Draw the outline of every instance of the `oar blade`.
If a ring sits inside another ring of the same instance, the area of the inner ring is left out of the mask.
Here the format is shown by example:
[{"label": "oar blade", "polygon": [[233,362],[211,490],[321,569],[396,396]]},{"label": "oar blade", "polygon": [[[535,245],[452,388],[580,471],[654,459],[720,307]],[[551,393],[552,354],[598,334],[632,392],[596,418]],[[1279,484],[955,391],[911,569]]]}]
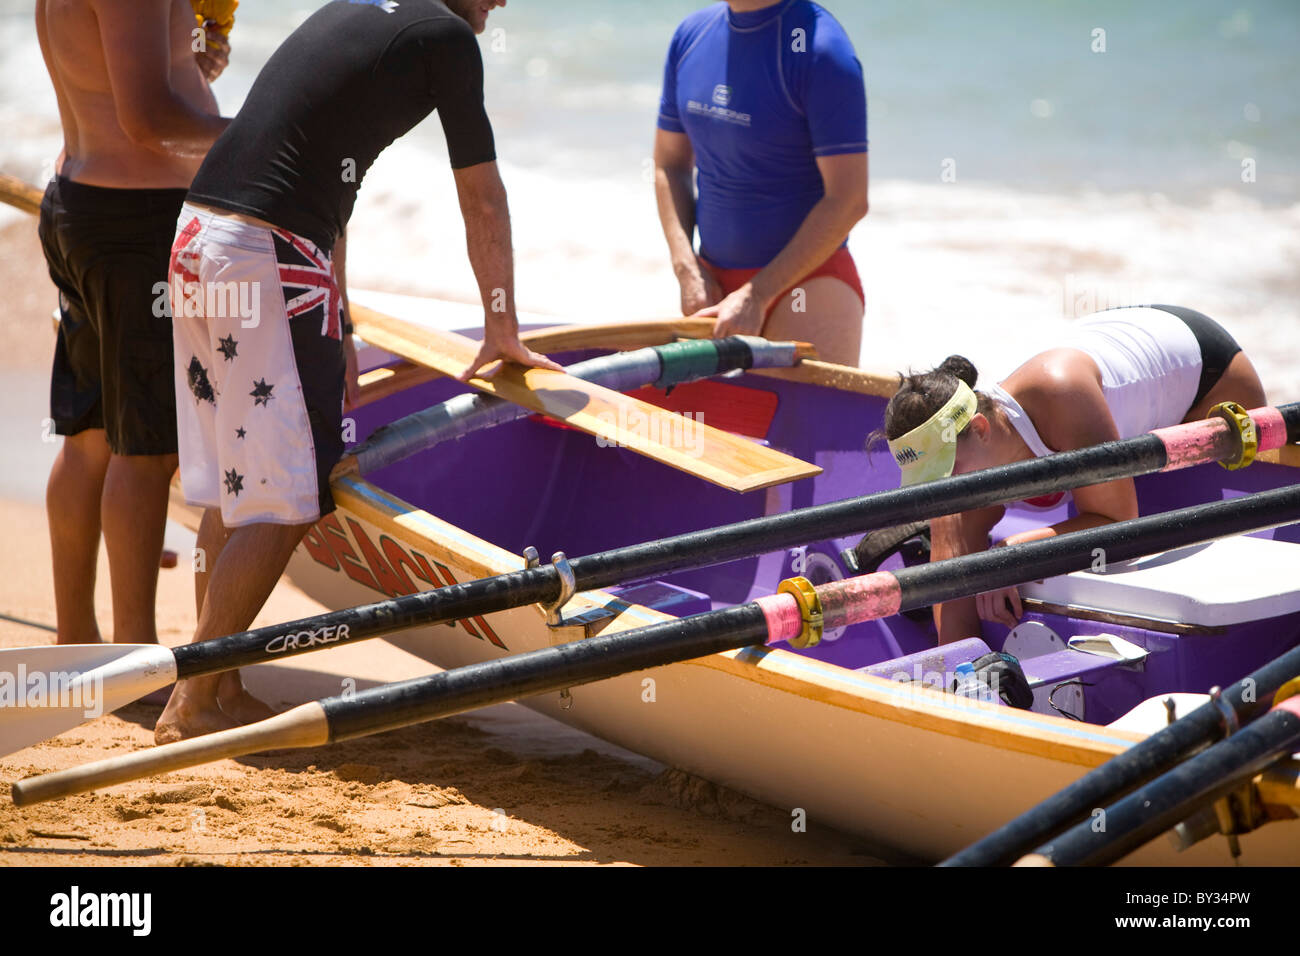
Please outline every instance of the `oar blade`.
[{"label": "oar blade", "polygon": [[111,712],[173,682],[177,673],[171,649],[155,644],[102,644],[41,646],[0,650],[0,757],[59,735],[105,713]]}]

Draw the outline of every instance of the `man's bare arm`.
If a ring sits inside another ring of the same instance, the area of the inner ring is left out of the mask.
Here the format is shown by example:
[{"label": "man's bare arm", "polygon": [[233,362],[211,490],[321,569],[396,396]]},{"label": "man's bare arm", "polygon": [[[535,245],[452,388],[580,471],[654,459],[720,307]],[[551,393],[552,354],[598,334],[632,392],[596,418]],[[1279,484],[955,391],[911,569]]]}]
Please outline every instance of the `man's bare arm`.
[{"label": "man's bare arm", "polygon": [[343,319],[341,337],[345,361],[345,408],[354,408],[359,399],[359,376],[357,358],[352,333],[352,325],[347,287],[346,266],[347,235],[346,228],[336,241],[331,259],[336,284],[338,288]]},{"label": "man's bare arm", "polygon": [[680,286],[682,313],[689,315],[716,303],[721,297],[721,291],[716,282],[702,266],[695,252],[693,241],[696,224],[696,202],[693,183],[694,153],[689,138],[684,134],[658,129],[654,144],[655,190],[660,221],[669,248],[672,265]]},{"label": "man's bare arm", "polygon": [[184,155],[203,155],[229,123],[227,119],[195,109],[171,88],[170,1],[166,0],[91,0],[97,17],[119,125],[131,140],[150,149]]},{"label": "man's bare arm", "polygon": [[[1004,506],[997,505],[959,514],[933,519],[930,524],[932,539],[930,560],[934,562],[978,552],[987,549],[989,532],[1001,519],[1005,511]],[[949,643],[966,638],[982,636],[976,598],[972,596],[950,600],[934,606],[934,616],[939,635],[939,644]]]},{"label": "man's bare arm", "polygon": [[518,322],[515,305],[512,245],[508,203],[497,165],[494,161],[453,170],[461,210],[465,224],[468,255],[478,284],[485,312],[485,328],[483,346],[474,363],[458,377],[464,382],[484,366],[499,358],[531,366],[559,369],[558,365],[523,346],[518,337]]},{"label": "man's bare arm", "polygon": [[825,193],[813,208],[789,242],[775,258],[755,276],[752,283],[764,309],[780,294],[827,259],[844,241],[852,227],[866,215],[868,210],[868,157],[866,153],[817,157],[816,161],[822,175]]}]

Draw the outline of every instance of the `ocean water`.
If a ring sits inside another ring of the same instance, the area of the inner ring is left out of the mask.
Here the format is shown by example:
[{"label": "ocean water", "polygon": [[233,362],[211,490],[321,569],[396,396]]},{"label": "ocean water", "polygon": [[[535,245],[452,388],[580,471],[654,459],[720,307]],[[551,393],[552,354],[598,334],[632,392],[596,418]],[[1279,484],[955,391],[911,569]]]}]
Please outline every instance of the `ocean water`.
[{"label": "ocean water", "polygon": [[[862,363],[876,368],[928,367],[956,350],[993,375],[1050,343],[1072,316],[1109,305],[1159,301],[1195,307],[1223,321],[1251,353],[1275,397],[1300,399],[1300,5],[1293,0],[1244,2],[1084,0],[827,0],[855,43],[867,75],[872,173],[871,212],[850,237],[868,295]],[[572,319],[629,319],[675,314],[677,297],[654,207],[649,160],[664,54],[676,22],[703,4],[681,0],[513,0],[492,15],[483,38],[488,103],[511,201],[520,306]],[[469,300],[477,297],[440,129],[432,118],[384,154],[365,180],[352,224],[349,271],[352,285]],[[60,143],[56,107],[36,44],[30,0],[0,0],[0,169],[37,181],[47,174]],[[266,56],[317,4],[301,0],[246,0],[238,13],[231,66],[215,87],[224,112],[236,111]]]}]

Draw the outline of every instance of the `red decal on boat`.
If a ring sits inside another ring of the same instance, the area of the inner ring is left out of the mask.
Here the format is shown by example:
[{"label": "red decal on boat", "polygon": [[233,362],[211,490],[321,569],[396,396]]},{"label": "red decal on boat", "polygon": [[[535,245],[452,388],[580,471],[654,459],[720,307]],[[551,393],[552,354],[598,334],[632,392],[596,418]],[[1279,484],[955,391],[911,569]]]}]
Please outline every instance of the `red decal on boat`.
[{"label": "red decal on boat", "polygon": [[319,524],[312,526],[304,536],[303,543],[310,556],[318,563],[334,571],[339,571],[339,564],[325,539]]},{"label": "red decal on boat", "polygon": [[506,646],[482,617],[476,616],[473,620],[477,623],[479,627],[484,633],[488,641],[498,647],[508,650]]},{"label": "red decal on boat", "polygon": [[[412,556],[422,570],[419,575],[437,586],[448,586],[458,583],[450,569],[438,562],[432,562],[419,552],[411,551]],[[472,618],[483,633],[479,634],[467,618],[456,622],[447,622],[449,627],[459,623],[471,634],[477,638],[487,640],[494,645],[505,650],[510,650],[481,616]]]},{"label": "red decal on boat", "polygon": [[418,589],[412,582],[406,571],[406,567],[417,577],[422,577],[418,567],[395,540],[386,535],[380,535],[380,546],[391,567],[394,574],[400,579],[404,594],[414,593]]},{"label": "red decal on boat", "polygon": [[[476,616],[472,619],[477,623],[489,642],[503,649],[508,649],[487,623],[480,617]],[[449,584],[459,583],[449,568],[439,562],[433,562]],[[466,628],[470,627],[467,621],[462,621]]]},{"label": "red decal on boat", "polygon": [[331,514],[318,523],[323,530],[325,540],[349,577],[361,584],[382,593],[381,589],[369,571],[363,567],[348,542],[346,532],[339,523],[336,514]]},{"label": "red decal on boat", "polygon": [[450,582],[445,582],[434,570],[429,561],[425,556],[418,552],[413,551],[412,555],[422,570],[421,577],[428,581],[435,587],[441,587],[445,586]]},{"label": "red decal on boat", "polygon": [[416,563],[414,569],[414,574],[419,578],[434,587],[440,586],[436,576],[434,576],[427,560],[423,555],[416,551],[412,551],[411,556]]},{"label": "red decal on boat", "polygon": [[357,521],[349,517],[348,522],[353,538],[357,543],[365,560],[378,584],[380,592],[389,597],[393,597],[410,592],[410,590],[402,590],[402,580],[392,569]]},{"label": "red decal on boat", "polygon": [[[336,515],[330,515],[311,528],[303,539],[309,554],[319,563],[335,571],[341,567],[350,577],[369,588],[390,597],[414,593],[421,589],[412,582],[411,575],[435,588],[458,584],[449,567],[437,562],[432,562],[418,551],[407,552],[394,538],[381,534],[377,548],[357,520],[346,518],[353,539],[369,567],[363,567],[349,543],[348,533],[340,524]],[[447,627],[462,626],[467,633],[479,640],[486,640],[505,651],[509,649],[482,617],[476,617],[444,622]]]}]

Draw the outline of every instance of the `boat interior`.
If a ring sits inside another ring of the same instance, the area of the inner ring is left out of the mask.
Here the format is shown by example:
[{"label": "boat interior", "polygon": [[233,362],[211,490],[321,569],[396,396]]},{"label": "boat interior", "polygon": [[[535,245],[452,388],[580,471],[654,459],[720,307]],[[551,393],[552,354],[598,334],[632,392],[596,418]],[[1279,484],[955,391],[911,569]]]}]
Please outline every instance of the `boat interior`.
[{"label": "boat interior", "polygon": [[[544,557],[561,550],[571,557],[897,487],[898,472],[883,442],[868,450],[866,440],[883,419],[884,397],[750,372],[663,389],[645,388],[633,394],[667,409],[698,414],[703,421],[818,465],[821,475],[740,495],[552,420],[533,416],[468,435],[366,476],[373,485],[517,555],[531,545]],[[1112,724],[1144,702],[1173,693],[1203,695],[1215,685],[1226,686],[1300,641],[1300,523],[1254,534],[1024,586],[1026,614],[1014,630],[986,622],[982,636],[939,647],[930,611],[924,608],[826,633],[820,645],[794,653],[888,678],[950,687],[956,665],[998,650],[1017,656],[1033,692],[1033,710],[1098,724]],[[849,554],[864,536],[849,534],[798,548],[611,588],[621,599],[683,617],[774,593],[782,579],[801,574],[817,585],[863,571]],[[1297,472],[1280,464],[1259,463],[1234,472],[1213,464],[1136,479],[1143,515],[1290,484]],[[465,391],[459,383],[442,378],[394,390],[356,410],[359,439],[379,426]],[[1069,512],[1069,497],[1049,507],[1011,506],[993,538],[1063,519]],[[924,540],[914,537],[883,559],[883,570],[925,558]],[[587,350],[553,355],[565,365],[601,353]],[[690,420],[683,420],[681,442],[690,448]]]}]

